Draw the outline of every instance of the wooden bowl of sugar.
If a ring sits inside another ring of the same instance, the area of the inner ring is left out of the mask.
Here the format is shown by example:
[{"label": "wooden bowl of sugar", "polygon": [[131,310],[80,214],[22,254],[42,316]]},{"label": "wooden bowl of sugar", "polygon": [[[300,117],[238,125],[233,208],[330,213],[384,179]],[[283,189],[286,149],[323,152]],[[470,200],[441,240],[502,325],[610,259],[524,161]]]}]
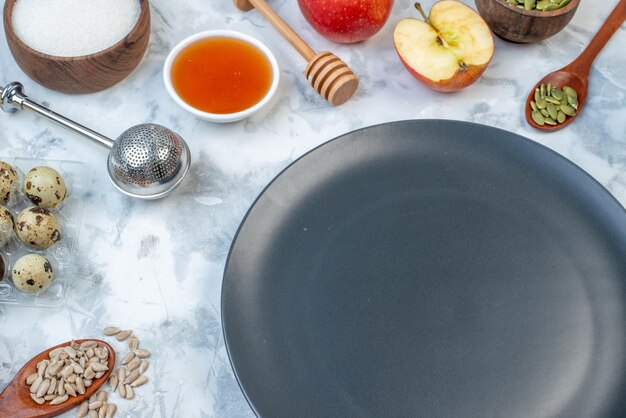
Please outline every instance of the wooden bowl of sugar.
[{"label": "wooden bowl of sugar", "polygon": [[36,82],[48,88],[66,93],[89,93],[109,88],[126,77],[139,65],[148,45],[150,34],[150,13],[148,0],[56,0],[6,0],[4,8],[4,27],[8,45],[15,60],[22,70]]}]

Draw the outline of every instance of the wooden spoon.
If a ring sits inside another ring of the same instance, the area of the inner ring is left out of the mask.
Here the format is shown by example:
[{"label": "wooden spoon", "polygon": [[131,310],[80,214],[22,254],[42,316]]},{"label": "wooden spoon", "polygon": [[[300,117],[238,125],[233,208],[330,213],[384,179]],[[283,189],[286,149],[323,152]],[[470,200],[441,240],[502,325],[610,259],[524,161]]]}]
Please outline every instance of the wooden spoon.
[{"label": "wooden spoon", "polygon": [[14,378],[0,395],[0,416],[14,418],[44,418],[53,417],[73,408],[81,403],[97,392],[100,387],[106,382],[110,375],[115,364],[115,353],[112,347],[104,341],[92,339],[85,340],[76,340],[75,342],[79,344],[88,341],[94,341],[98,343],[98,347],[105,347],[109,350],[108,365],[109,369],[105,373],[100,379],[94,379],[91,386],[86,388],[85,394],[74,397],[70,397],[66,402],[56,405],[50,405],[48,401],[42,405],[37,404],[30,396],[29,386],[26,385],[26,378],[30,375],[37,372],[36,365],[41,361],[45,359],[49,359],[49,353],[56,348],[70,345],[70,341],[48,349],[33,358],[18,372]]},{"label": "wooden spoon", "polygon": [[[565,67],[549,74],[539,81],[535,87],[533,87],[526,102],[525,112],[527,122],[533,127],[548,132],[556,131],[566,126],[574,120],[581,112],[587,97],[589,71],[594,60],[612,36],[619,28],[626,19],[626,0],[620,0],[599,31],[584,51],[575,60]],[[529,103],[534,100],[534,91],[542,84],[547,84],[549,83],[560,88],[567,85],[577,91],[578,97],[578,108],[574,117],[567,117],[563,124],[549,125],[538,125],[532,118],[532,110]]]},{"label": "wooden spoon", "polygon": [[308,62],[305,72],[305,76],[316,91],[333,105],[341,105],[351,98],[358,88],[358,79],[348,65],[331,52],[325,51],[318,54],[308,46],[302,38],[263,0],[233,0],[234,6],[243,11],[248,11],[257,8],[286,39]]}]

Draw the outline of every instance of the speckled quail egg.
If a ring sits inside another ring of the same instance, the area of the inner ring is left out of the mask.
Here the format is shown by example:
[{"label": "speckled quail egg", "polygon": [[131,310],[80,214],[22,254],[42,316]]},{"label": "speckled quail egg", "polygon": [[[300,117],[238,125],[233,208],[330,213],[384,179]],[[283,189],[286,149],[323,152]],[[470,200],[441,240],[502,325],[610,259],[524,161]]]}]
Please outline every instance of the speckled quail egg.
[{"label": "speckled quail egg", "polygon": [[61,227],[55,216],[48,209],[37,207],[29,207],[20,212],[16,220],[16,233],[19,239],[26,244],[41,250],[46,250],[61,239]]},{"label": "speckled quail egg", "polygon": [[26,175],[24,181],[24,192],[31,202],[37,206],[50,209],[57,207],[60,203],[64,201],[67,195],[67,189],[64,181],[61,175],[55,169],[45,166],[41,166],[31,169]]},{"label": "speckled quail egg", "polygon": [[0,247],[5,246],[11,237],[12,237],[15,224],[13,216],[9,210],[5,206],[0,205]]},{"label": "speckled quail egg", "polygon": [[1,282],[4,278],[6,274],[7,263],[5,259],[5,257],[1,251],[0,252],[0,280]]},{"label": "speckled quail egg", "polygon": [[17,171],[9,164],[3,161],[0,161],[0,204],[6,205],[10,201],[11,195],[15,190],[15,186],[14,183],[18,182],[19,179]]},{"label": "speckled quail egg", "polygon": [[40,291],[47,287],[54,279],[54,272],[51,264],[47,258],[37,254],[27,254],[16,261],[12,270],[12,282],[18,290],[28,293],[35,293]]}]

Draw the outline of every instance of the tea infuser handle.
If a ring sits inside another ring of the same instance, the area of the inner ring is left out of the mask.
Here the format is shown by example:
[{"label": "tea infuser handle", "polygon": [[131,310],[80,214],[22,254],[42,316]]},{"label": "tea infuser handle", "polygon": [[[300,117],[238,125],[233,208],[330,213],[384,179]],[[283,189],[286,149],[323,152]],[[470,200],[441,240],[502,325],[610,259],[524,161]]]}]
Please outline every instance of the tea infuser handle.
[{"label": "tea infuser handle", "polygon": [[8,113],[12,113],[19,109],[23,109],[32,111],[76,132],[108,148],[113,148],[114,141],[88,128],[62,116],[31,100],[24,94],[22,84],[18,82],[13,82],[0,89],[0,106],[2,110]]}]

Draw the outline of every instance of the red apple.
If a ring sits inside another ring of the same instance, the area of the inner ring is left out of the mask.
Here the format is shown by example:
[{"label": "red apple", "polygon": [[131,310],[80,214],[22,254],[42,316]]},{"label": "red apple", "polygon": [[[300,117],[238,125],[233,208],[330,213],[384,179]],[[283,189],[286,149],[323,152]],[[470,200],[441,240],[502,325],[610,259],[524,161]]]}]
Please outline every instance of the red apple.
[{"label": "red apple", "polygon": [[467,87],[478,79],[486,69],[492,58],[494,50],[493,35],[485,21],[470,7],[456,0],[441,0],[434,4],[427,18],[419,3],[414,4],[425,20],[413,19],[404,19],[399,22],[394,31],[394,42],[396,50],[402,62],[415,77],[433,89],[445,92],[455,91]]},{"label": "red apple", "polygon": [[340,43],[352,43],[362,41],[374,35],[383,27],[389,16],[394,0],[298,0],[300,8],[305,18],[320,34],[333,41]]}]

